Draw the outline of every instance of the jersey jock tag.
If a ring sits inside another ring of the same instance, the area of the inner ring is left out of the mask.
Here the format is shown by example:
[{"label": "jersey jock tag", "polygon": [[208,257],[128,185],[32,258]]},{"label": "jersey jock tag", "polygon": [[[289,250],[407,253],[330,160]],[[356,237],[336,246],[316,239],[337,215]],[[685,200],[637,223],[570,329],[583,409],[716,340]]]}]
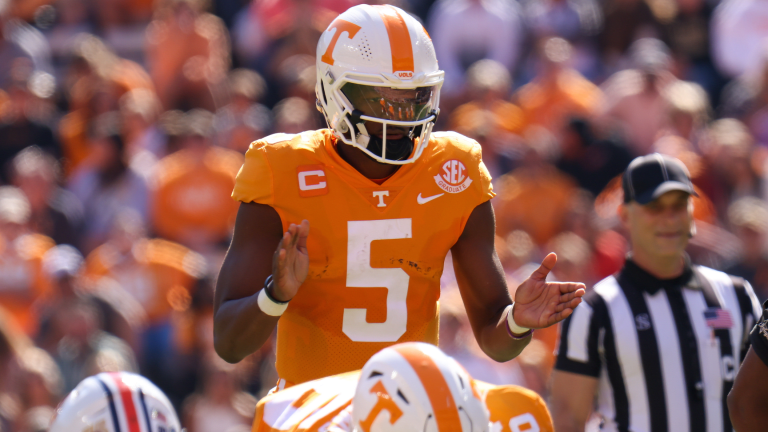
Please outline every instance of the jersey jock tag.
[{"label": "jersey jock tag", "polygon": [[319,165],[303,165],[297,167],[298,183],[299,195],[302,197],[313,197],[325,195],[329,193],[328,184],[324,165],[317,164]]}]

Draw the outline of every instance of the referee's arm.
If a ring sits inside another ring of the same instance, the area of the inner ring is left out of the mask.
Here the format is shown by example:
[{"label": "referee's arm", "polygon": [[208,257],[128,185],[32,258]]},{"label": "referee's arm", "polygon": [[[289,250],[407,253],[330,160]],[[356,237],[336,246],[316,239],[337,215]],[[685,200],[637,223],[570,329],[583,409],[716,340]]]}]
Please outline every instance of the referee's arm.
[{"label": "referee's arm", "polygon": [[551,396],[550,405],[555,429],[559,432],[583,432],[587,421],[593,409],[599,374],[602,365],[598,350],[598,342],[599,324],[589,300],[589,293],[584,300],[574,311],[573,315],[562,323],[556,366],[552,375]]},{"label": "referee's arm", "polygon": [[[762,318],[750,333],[749,338],[752,346],[749,350],[736,378],[732,389],[728,396],[728,406],[730,418],[735,431],[740,432],[750,432],[765,431],[768,420],[768,412],[765,408],[768,404],[768,346],[768,310],[764,310]],[[762,307],[768,307],[768,300]]]}]

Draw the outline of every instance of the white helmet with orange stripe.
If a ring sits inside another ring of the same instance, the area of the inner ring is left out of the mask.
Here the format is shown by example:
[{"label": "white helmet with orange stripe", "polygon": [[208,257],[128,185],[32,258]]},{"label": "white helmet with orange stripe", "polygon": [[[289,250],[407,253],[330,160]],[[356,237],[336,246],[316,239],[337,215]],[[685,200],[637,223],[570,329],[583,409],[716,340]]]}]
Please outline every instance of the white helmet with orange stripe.
[{"label": "white helmet with orange stripe", "polygon": [[[329,126],[340,141],[358,148],[377,161],[392,164],[404,164],[413,162],[420,156],[427,144],[438,113],[439,96],[445,73],[439,69],[433,44],[427,32],[419,22],[401,9],[388,5],[378,6],[360,5],[351,8],[336,18],[321,36],[317,48],[317,79],[316,92],[318,107],[323,113]],[[369,129],[380,131],[381,137]]]},{"label": "white helmet with orange stripe", "polygon": [[83,379],[58,407],[49,432],[181,432],[182,430],[177,414],[165,394],[146,378],[136,374],[125,372],[103,373]]},{"label": "white helmet with orange stripe", "polygon": [[385,349],[374,355],[363,367],[352,405],[353,431],[358,432],[483,432],[489,430],[489,417],[484,405],[474,388],[471,377],[458,363],[435,346],[423,343],[403,343]]}]

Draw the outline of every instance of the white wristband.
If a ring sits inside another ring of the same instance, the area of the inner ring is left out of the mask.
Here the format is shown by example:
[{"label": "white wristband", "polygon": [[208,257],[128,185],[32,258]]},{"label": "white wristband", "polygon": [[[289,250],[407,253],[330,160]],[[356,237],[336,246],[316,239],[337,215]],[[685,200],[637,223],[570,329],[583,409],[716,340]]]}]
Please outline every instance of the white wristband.
[{"label": "white wristband", "polygon": [[284,303],[277,303],[270,299],[266,293],[265,288],[259,291],[257,302],[259,307],[265,314],[276,317],[280,316],[284,313],[288,306],[288,302]]},{"label": "white wristband", "polygon": [[527,332],[532,329],[528,328],[522,327],[516,324],[513,317],[513,312],[515,303],[510,304],[512,305],[507,306],[506,311],[507,309],[507,322],[508,328],[511,333],[519,335],[523,334]]}]

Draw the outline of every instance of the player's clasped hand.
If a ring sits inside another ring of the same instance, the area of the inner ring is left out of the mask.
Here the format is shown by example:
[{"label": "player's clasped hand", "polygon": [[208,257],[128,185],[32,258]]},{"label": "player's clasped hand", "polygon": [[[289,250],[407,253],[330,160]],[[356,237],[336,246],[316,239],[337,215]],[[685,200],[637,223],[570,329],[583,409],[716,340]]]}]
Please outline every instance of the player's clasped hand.
[{"label": "player's clasped hand", "polygon": [[520,326],[530,328],[542,328],[547,327],[563,320],[572,314],[574,309],[581,302],[581,298],[585,293],[585,287],[584,283],[566,282],[547,282],[546,278],[558,260],[556,254],[550,252],[544,259],[538,269],[531,274],[518,288],[515,295],[514,321]]},{"label": "player's clasped hand", "polygon": [[309,232],[309,224],[308,220],[303,220],[299,225],[291,224],[283,236],[274,254],[272,267],[273,285],[270,293],[277,301],[288,301],[293,298],[307,277],[309,262],[307,247],[307,239]]}]

